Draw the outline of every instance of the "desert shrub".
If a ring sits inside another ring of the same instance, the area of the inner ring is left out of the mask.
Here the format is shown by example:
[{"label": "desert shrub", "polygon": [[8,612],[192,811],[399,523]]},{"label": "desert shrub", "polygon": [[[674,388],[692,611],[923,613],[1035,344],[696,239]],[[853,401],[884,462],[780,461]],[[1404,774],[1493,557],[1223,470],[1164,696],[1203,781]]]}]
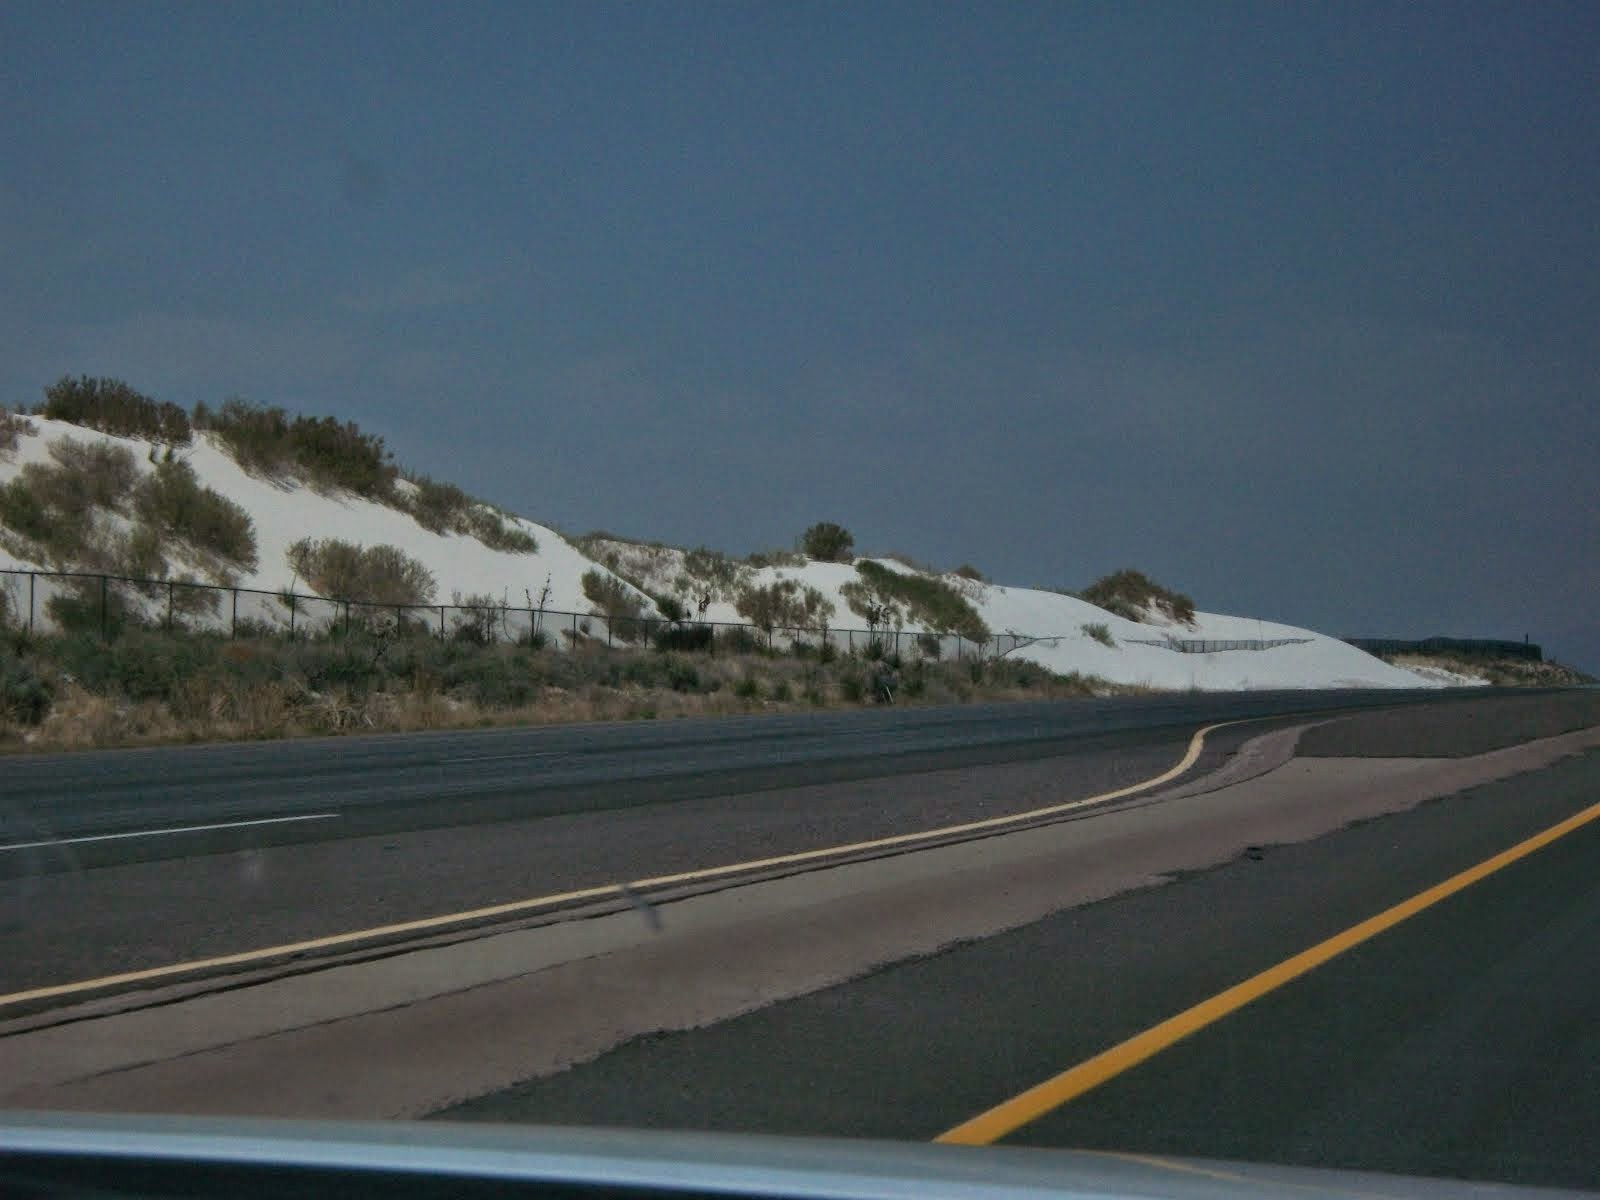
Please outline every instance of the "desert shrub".
[{"label": "desert shrub", "polygon": [[924,658],[936,660],[940,659],[942,652],[942,640],[938,635],[930,633],[920,633],[916,640],[920,652]]},{"label": "desert shrub", "polygon": [[98,442],[89,444],[62,437],[49,446],[54,463],[27,463],[12,481],[0,488],[0,524],[36,544],[38,552],[56,566],[92,569],[122,570],[120,559],[106,550],[120,535],[113,536],[95,522],[98,511],[120,509],[139,475],[133,455],[124,447]]},{"label": "desert shrub", "polygon": [[151,630],[131,629],[114,639],[104,640],[87,631],[59,639],[54,650],[61,669],[88,690],[103,695],[117,695],[132,701],[172,699],[188,681],[210,669],[219,660],[219,639],[195,635],[174,636]]},{"label": "desert shrub", "polygon": [[5,454],[15,450],[19,444],[22,435],[34,435],[37,431],[36,425],[22,416],[11,412],[4,408],[0,408],[0,454]]},{"label": "desert shrub", "polygon": [[292,568],[323,596],[383,605],[424,605],[432,602],[436,587],[433,576],[423,564],[407,555],[398,547],[383,544],[367,547],[335,539],[301,539],[290,546],[287,557]]},{"label": "desert shrub", "polygon": [[97,633],[118,634],[133,621],[133,615],[125,598],[115,588],[102,591],[98,582],[91,580],[70,580],[44,602],[44,612],[63,633]]},{"label": "desert shrub", "polygon": [[7,652],[0,654],[0,718],[15,724],[36,725],[48,714],[54,695],[54,688],[34,668],[32,664],[20,657]]},{"label": "desert shrub", "polygon": [[838,681],[839,690],[843,699],[852,703],[859,703],[865,698],[867,687],[866,677],[862,673],[855,671],[845,671],[840,674]]},{"label": "desert shrub", "polygon": [[849,562],[854,545],[853,536],[843,527],[833,522],[819,522],[808,527],[801,536],[800,544],[804,554],[813,560],[827,562]]},{"label": "desert shrub", "polygon": [[35,491],[29,487],[24,475],[0,485],[0,524],[30,540],[42,543],[52,540],[56,532],[54,518]]},{"label": "desert shrub", "polygon": [[1107,624],[1103,623],[1085,623],[1080,626],[1082,632],[1087,636],[1105,646],[1115,649],[1116,643]]},{"label": "desert shrub", "polygon": [[435,533],[458,532],[464,524],[467,511],[475,504],[474,498],[454,484],[437,482],[426,476],[407,476],[415,488],[404,503],[405,510],[424,528]]},{"label": "desert shrub", "polygon": [[502,647],[477,648],[464,645],[450,648],[451,654],[444,660],[440,674],[441,686],[445,692],[488,708],[516,707],[530,703],[537,698],[545,682],[539,662],[525,651]]},{"label": "desert shrub", "polygon": [[645,609],[645,601],[621,580],[613,576],[591,569],[582,576],[581,585],[584,596],[590,601],[596,614],[605,617],[616,636],[631,636]]},{"label": "desert shrub", "polygon": [[776,628],[817,629],[824,627],[834,614],[836,608],[818,589],[804,586],[794,579],[781,579],[760,587],[746,587],[740,591],[735,602],[738,613],[763,631],[770,633]]},{"label": "desert shrub", "polygon": [[425,475],[407,476],[413,485],[408,494],[397,494],[397,505],[408,513],[424,528],[438,534],[454,533],[474,537],[489,548],[514,553],[533,553],[537,551],[537,541],[530,534],[514,525],[498,510],[476,499],[454,484],[436,482]]},{"label": "desert shrub", "polygon": [[708,653],[713,650],[713,626],[700,624],[688,626],[675,625],[662,628],[656,631],[652,642],[658,650],[665,651],[697,652]]},{"label": "desert shrub", "polygon": [[987,582],[986,576],[977,568],[969,564],[962,564],[954,569],[953,574],[961,578],[977,582]]},{"label": "desert shrub", "polygon": [[71,438],[59,438],[49,444],[48,451],[55,465],[29,464],[22,473],[46,503],[67,515],[81,517],[94,508],[115,509],[126,501],[140,475],[133,455],[126,447],[104,442],[81,442]]},{"label": "desert shrub", "polygon": [[793,567],[805,565],[807,560],[805,555],[798,552],[779,549],[754,552],[746,556],[745,563],[753,569],[759,569],[775,567]]},{"label": "desert shrub", "polygon": [[516,525],[503,513],[489,505],[480,502],[467,512],[466,531],[489,549],[508,553],[531,554],[538,552],[538,543],[534,536]]},{"label": "desert shrub", "polygon": [[1123,569],[1103,577],[1080,593],[1082,599],[1116,615],[1135,621],[1145,620],[1153,609],[1178,622],[1192,624],[1195,619],[1194,603],[1188,596],[1168,589],[1156,583],[1137,570]]},{"label": "desert shrub", "polygon": [[86,375],[77,378],[65,377],[46,389],[40,416],[65,421],[113,435],[138,438],[175,445],[187,445],[192,437],[189,417],[182,408],[169,402],[158,401],[144,395],[122,381],[108,378],[93,378]]},{"label": "desert shrub", "polygon": [[311,418],[298,415],[290,425],[289,437],[296,463],[314,482],[343,488],[353,493],[371,498],[384,498],[390,491],[397,474],[380,437],[363,433],[354,422],[340,422],[331,417]]},{"label": "desert shrub", "polygon": [[673,690],[679,692],[696,692],[702,690],[702,681],[698,670],[691,662],[669,655],[666,659],[666,683]]},{"label": "desert shrub", "polygon": [[371,499],[384,500],[390,496],[398,473],[381,437],[365,433],[354,423],[299,415],[292,418],[281,408],[259,406],[231,397],[216,412],[199,405],[194,423],[216,435],[241,468],[264,474],[293,473],[319,486],[340,488]]},{"label": "desert shrub", "polygon": [[679,597],[670,593],[661,593],[650,595],[658,611],[668,620],[674,622],[680,622],[686,619],[688,615],[687,607]]},{"label": "desert shrub", "polygon": [[716,638],[717,647],[725,653],[741,654],[768,653],[767,643],[757,636],[751,629],[741,626],[719,629]]},{"label": "desert shrub", "polygon": [[741,699],[756,699],[759,695],[759,684],[755,676],[745,676],[736,683],[733,689],[734,694]]},{"label": "desert shrub", "polygon": [[160,463],[154,472],[139,483],[134,496],[134,510],[144,524],[162,536],[178,538],[197,549],[248,570],[254,570],[257,559],[253,522],[245,509],[210,487],[201,485],[189,463],[177,459]]},{"label": "desert shrub", "polygon": [[990,631],[970,602],[949,584],[936,577],[900,573],[871,560],[862,560],[856,564],[860,587],[849,590],[847,597],[853,611],[866,615],[862,610],[876,600],[878,604],[893,610],[903,608],[910,618],[937,632],[956,634],[979,644],[989,641]]},{"label": "desert shrub", "polygon": [[851,611],[867,622],[869,629],[876,630],[881,627],[903,627],[905,615],[901,607],[878,593],[873,586],[858,579],[848,581],[840,586],[840,592]]},{"label": "desert shrub", "polygon": [[684,553],[680,573],[675,582],[676,590],[694,596],[709,595],[712,600],[733,601],[751,573],[749,566],[702,546]]},{"label": "desert shrub", "polygon": [[451,616],[452,634],[453,640],[479,645],[488,645],[496,641],[505,606],[488,594],[469,594],[465,596],[456,591],[452,596],[452,604],[458,611]]},{"label": "desert shrub", "polygon": [[215,412],[202,403],[197,405],[194,414],[194,427],[211,432],[240,466],[253,473],[272,475],[288,472],[294,463],[289,438],[290,417],[284,409],[254,405],[238,398],[229,398]]}]

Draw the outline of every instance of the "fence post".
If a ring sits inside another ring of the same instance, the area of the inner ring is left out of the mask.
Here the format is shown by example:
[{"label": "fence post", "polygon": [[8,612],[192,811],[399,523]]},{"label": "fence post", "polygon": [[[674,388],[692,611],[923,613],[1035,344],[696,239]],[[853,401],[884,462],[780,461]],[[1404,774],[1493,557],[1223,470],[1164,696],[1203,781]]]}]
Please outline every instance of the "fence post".
[{"label": "fence post", "polygon": [[292,591],[289,595],[290,622],[289,629],[289,637],[292,642],[295,635],[295,624],[297,605],[297,597]]},{"label": "fence post", "polygon": [[348,600],[344,602],[344,632],[346,637],[349,637],[351,629],[351,604]]},{"label": "fence post", "polygon": [[231,612],[230,639],[237,639],[237,612],[238,592],[238,588],[231,588]]},{"label": "fence post", "polygon": [[106,576],[100,575],[101,587],[101,631],[103,640],[108,637],[108,581]]},{"label": "fence post", "polygon": [[445,625],[445,606],[441,604],[439,607],[439,635],[442,641],[446,638]]},{"label": "fence post", "polygon": [[168,579],[168,600],[166,622],[166,631],[171,632],[173,621],[174,595],[174,582]]},{"label": "fence post", "polygon": [[962,637],[958,632],[957,637],[957,658],[959,662],[963,656],[963,648]]},{"label": "fence post", "polygon": [[30,636],[34,633],[36,573],[30,571],[29,576],[30,583],[29,592],[29,616],[28,627]]}]

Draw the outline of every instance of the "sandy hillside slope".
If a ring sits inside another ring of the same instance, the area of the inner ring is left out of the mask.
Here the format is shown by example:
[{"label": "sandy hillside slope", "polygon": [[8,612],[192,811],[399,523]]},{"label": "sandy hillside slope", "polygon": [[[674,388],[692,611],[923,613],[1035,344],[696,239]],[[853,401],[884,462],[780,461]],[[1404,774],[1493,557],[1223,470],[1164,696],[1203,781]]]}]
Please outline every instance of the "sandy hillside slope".
[{"label": "sandy hillside slope", "polygon": [[[719,557],[719,581],[694,572],[705,563],[678,549],[604,541],[575,545],[555,530],[518,516],[505,520],[535,538],[537,551],[518,554],[490,548],[470,535],[432,532],[398,508],[338,491],[321,491],[293,478],[261,478],[242,469],[208,432],[196,432],[192,445],[179,450],[200,481],[244,507],[254,524],[258,558],[254,569],[232,573],[237,586],[272,592],[311,589],[295,575],[286,551],[300,537],[333,537],[365,545],[393,544],[423,564],[437,581],[436,601],[447,604],[456,596],[488,596],[518,608],[543,600],[548,610],[592,611],[581,582],[586,572],[598,571],[637,586],[647,614],[659,612],[649,595],[676,595],[692,615],[710,593],[704,616],[713,621],[741,622],[740,593],[793,580],[795,594],[811,597],[822,622],[834,629],[865,629],[867,622],[850,602],[862,579],[857,564],[798,561],[758,567]],[[1269,621],[1199,612],[1191,623],[1178,623],[1152,609],[1141,621],[1128,620],[1069,595],[941,575],[932,577],[960,593],[991,633],[1040,639],[1008,651],[1058,672],[1083,672],[1116,682],[1174,689],[1214,689],[1444,686],[1448,681],[1393,666],[1323,634]],[[0,454],[0,484],[13,479],[29,462],[50,463],[49,445],[59,438],[124,445],[145,474],[158,456],[149,442],[104,434],[66,423],[34,417],[15,449]],[[1171,647],[1168,639],[1284,642],[1266,649],[1181,653]],[[53,564],[30,559],[16,537],[0,547],[0,568],[47,569]],[[903,645],[930,626],[911,613],[900,613],[887,628],[900,633]],[[872,560],[897,573],[913,573],[898,561]],[[954,636],[942,638],[941,653],[955,651]],[[1018,638],[1004,637],[999,644],[1013,647]]]}]

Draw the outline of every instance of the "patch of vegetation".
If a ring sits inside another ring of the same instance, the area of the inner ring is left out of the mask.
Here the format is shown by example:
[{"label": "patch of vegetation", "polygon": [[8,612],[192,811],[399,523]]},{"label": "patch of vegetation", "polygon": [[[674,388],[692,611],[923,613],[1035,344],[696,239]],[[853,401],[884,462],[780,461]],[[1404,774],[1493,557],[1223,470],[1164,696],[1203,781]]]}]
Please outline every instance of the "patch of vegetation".
[{"label": "patch of vegetation", "polygon": [[1152,611],[1161,613],[1175,622],[1192,625],[1195,620],[1194,602],[1187,596],[1161,586],[1137,570],[1123,569],[1098,579],[1080,594],[1081,599],[1129,620],[1147,621]]},{"label": "patch of vegetation", "polygon": [[714,649],[714,627],[701,624],[688,626],[676,625],[660,628],[653,637],[653,643],[658,650],[667,651],[709,653]]},{"label": "patch of vegetation", "polygon": [[606,619],[614,635],[630,640],[636,634],[645,610],[645,601],[620,579],[596,570],[589,570],[582,576],[581,583],[583,594],[594,607],[593,611]]},{"label": "patch of vegetation", "polygon": [[381,437],[365,433],[353,422],[340,422],[330,417],[291,416],[282,408],[257,406],[237,398],[229,398],[217,411],[198,404],[194,416],[195,426],[213,433],[242,468],[258,474],[298,476],[319,487],[343,489],[366,498],[389,502],[399,473]]},{"label": "patch of vegetation", "polygon": [[37,425],[20,415],[0,406],[0,454],[8,454],[18,447],[21,437],[25,435],[31,436],[37,433]]},{"label": "patch of vegetation", "polygon": [[124,447],[102,442],[87,443],[60,437],[48,447],[54,463],[29,463],[7,484],[0,488],[0,524],[30,543],[29,554],[59,569],[114,570],[122,565],[109,549],[120,535],[104,528],[97,518],[102,510],[116,511],[125,505],[139,476],[134,456]]},{"label": "patch of vegetation", "polygon": [[40,677],[31,663],[7,648],[0,651],[0,724],[37,725],[49,711],[54,695],[54,689],[48,681]]},{"label": "patch of vegetation", "polygon": [[349,631],[310,639],[273,636],[262,626],[250,640],[231,641],[215,634],[183,634],[130,626],[110,640],[91,632],[0,641],[0,742],[51,750],[138,743],[576,720],[659,717],[744,712],[752,708],[1035,698],[1117,691],[1102,681],[1054,674],[1024,662],[901,662],[891,653],[876,659],[726,652],[733,643],[720,644],[717,657],[615,650],[589,642],[573,653],[559,653],[426,631],[356,623]]},{"label": "patch of vegetation", "polygon": [[506,604],[485,593],[462,594],[455,591],[452,595],[451,636],[455,641],[479,645],[490,645],[497,641],[505,622]]},{"label": "patch of vegetation", "polygon": [[299,540],[289,547],[287,556],[290,567],[322,596],[388,606],[412,606],[432,603],[437,583],[426,567],[395,546],[382,544],[368,547],[335,539],[316,540],[307,538]]},{"label": "patch of vegetation", "polygon": [[835,522],[818,522],[807,528],[801,536],[800,547],[804,554],[812,560],[824,562],[851,562],[854,545],[853,535],[845,528]]},{"label": "patch of vegetation", "polygon": [[777,549],[768,551],[754,552],[745,557],[745,563],[754,569],[777,567],[796,567],[805,565],[807,556],[799,552]]},{"label": "patch of vegetation", "polygon": [[395,503],[426,529],[437,534],[450,533],[473,537],[489,548],[511,553],[537,553],[537,540],[511,521],[504,513],[452,484],[437,482],[424,475],[406,476],[412,488],[395,491]]},{"label": "patch of vegetation", "polygon": [[170,445],[188,445],[192,438],[190,418],[177,404],[152,399],[120,380],[83,375],[77,378],[65,377],[46,389],[38,414],[50,419],[61,420],[116,436],[139,438]]},{"label": "patch of vegetation", "polygon": [[407,479],[414,487],[404,504],[405,510],[425,529],[437,534],[463,531],[467,511],[475,504],[474,498],[454,484],[437,482],[424,475],[407,475]]},{"label": "patch of vegetation", "polygon": [[816,588],[801,585],[796,579],[781,579],[760,587],[744,587],[735,601],[738,613],[752,624],[769,634],[776,628],[815,630],[824,629],[835,613],[835,606]]},{"label": "patch of vegetation", "polygon": [[53,468],[39,464],[29,464],[22,474],[31,475],[32,485],[45,503],[75,517],[86,517],[94,508],[116,509],[128,498],[140,475],[133,454],[125,447],[103,442],[82,442],[69,438],[60,438],[49,444],[48,451],[55,464]]},{"label": "patch of vegetation", "polygon": [[1538,687],[1561,687],[1590,685],[1597,682],[1594,677],[1550,659],[1539,661],[1518,658],[1490,656],[1448,651],[1437,651],[1427,654],[1406,653],[1377,655],[1385,661],[1403,668],[1439,668],[1461,675],[1483,679],[1492,686],[1505,687],[1529,686]]},{"label": "patch of vegetation", "polygon": [[686,605],[677,595],[669,593],[650,594],[658,612],[669,621],[676,622],[682,622],[688,617],[688,611]]},{"label": "patch of vegetation", "polygon": [[191,466],[179,458],[160,463],[155,471],[138,484],[133,499],[133,508],[145,530],[185,542],[194,549],[245,570],[254,570],[258,559],[253,523],[246,510],[214,489],[200,484]]},{"label": "patch of vegetation", "polygon": [[688,591],[679,569],[678,552],[662,543],[629,538],[603,531],[598,531],[570,539],[583,553],[641,591],[653,596],[674,592]]},{"label": "patch of vegetation", "polygon": [[875,605],[898,612],[902,611],[911,619],[936,632],[958,635],[977,644],[985,644],[991,636],[987,626],[971,603],[951,585],[936,577],[897,572],[872,560],[861,560],[856,565],[860,586],[849,590],[846,597],[853,611],[867,617],[862,609]]},{"label": "patch of vegetation", "polygon": [[713,601],[736,602],[739,592],[747,583],[751,575],[751,567],[705,546],[684,552],[680,572],[674,584],[676,590],[699,600],[708,596]]},{"label": "patch of vegetation", "polygon": [[983,583],[988,582],[987,578],[979,569],[972,565],[964,563],[953,570],[952,574],[963,579]]},{"label": "patch of vegetation", "polygon": [[1107,624],[1103,623],[1085,623],[1080,626],[1081,631],[1090,638],[1109,648],[1116,648],[1116,643]]}]

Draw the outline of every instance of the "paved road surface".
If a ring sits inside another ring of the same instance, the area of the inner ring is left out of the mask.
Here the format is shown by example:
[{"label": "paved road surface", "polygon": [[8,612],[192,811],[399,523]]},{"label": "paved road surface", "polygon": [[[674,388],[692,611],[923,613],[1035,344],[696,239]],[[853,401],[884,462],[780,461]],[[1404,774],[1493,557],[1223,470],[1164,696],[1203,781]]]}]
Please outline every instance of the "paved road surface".
[{"label": "paved road surface", "polygon": [[[1198,724],[1275,713],[1415,704],[1446,711],[1463,701],[1436,693],[1288,692],[1173,696],[734,719],[338,739],[5,759],[0,831],[0,994],[439,915],[586,886],[823,847],[1037,807],[1145,779],[1171,766]],[[1261,725],[1219,733],[1196,769],[1208,770]],[[267,821],[165,836],[122,836],[133,831]],[[1520,693],[1498,703],[1528,706]]]},{"label": "paved road surface", "polygon": [[1384,706],[1439,699],[1439,692],[1295,692],[1204,694],[889,710],[356,737],[2,758],[0,844],[79,838],[165,828],[338,814],[337,826],[314,820],[251,828],[242,840],[198,835],[187,840],[124,839],[102,847],[79,846],[77,855],[95,863],[295,840],[313,840],[662,803],[676,799],[1043,757],[1078,749],[1082,739],[1306,710]]},{"label": "paved road surface", "polygon": [[[474,795],[433,805],[363,793],[357,763],[381,775],[387,758],[498,762],[479,737],[428,745],[378,738],[277,767],[277,784],[353,797],[360,820],[303,840],[209,853],[116,851],[103,863],[20,875],[5,885],[11,924],[0,932],[0,970],[43,982],[319,928],[526,895],[560,879],[647,869],[1009,811],[1129,782],[1170,765],[1195,725],[1246,707],[1281,712],[1314,697],[1190,697],[1114,706],[1032,706],[1007,712],[861,714],[844,723],[834,750],[811,730],[758,723],[552,731],[593,745],[642,790],[624,803],[586,803],[581,785],[549,788],[491,765]],[[1600,758],[1592,753],[1547,769],[1040,919],[1004,934],[982,926],[979,940],[685,1033],[629,1041],[586,1064],[482,1098],[445,1115],[927,1137],[1594,802]],[[1012,1141],[1123,1148],[1600,1186],[1588,1149],[1600,1121],[1593,956],[1583,953],[1600,904],[1592,879],[1600,842],[1591,826],[1012,1134]],[[492,1011],[499,995],[538,994],[548,976],[591,970],[582,957],[551,973],[515,967],[505,982],[230,1044],[62,1084],[58,1096],[160,1095],[198,1109],[222,1087],[240,1105],[274,1082],[338,1091],[323,1065],[343,1052],[356,1072],[429,1084],[395,1054],[448,1066],[458,1055],[492,1067],[508,1044],[448,1015],[478,1006],[514,1036],[529,1037],[527,1005]],[[1337,773],[1340,757],[1375,751],[1448,759],[1600,722],[1595,693],[1475,697],[1340,718],[1305,741]],[[950,847],[1004,903],[1039,885],[1009,872],[1006,848],[1079,830],[1142,828],[1146,851],[1170,844],[1192,814],[1232,812],[1224,798],[1160,801],[985,845]],[[205,1046],[200,1014],[248,1024],[273,1017],[246,989],[105,1020],[104,1030],[143,1028]],[[936,896],[927,909],[953,919],[968,911],[945,871],[914,872],[939,852],[827,872],[873,882],[910,870],[899,897]],[[199,804],[226,801],[226,780],[252,746],[157,760],[203,765],[173,779]],[[35,1043],[69,1082],[74,1037],[96,1038],[93,1022],[42,1031]],[[337,972],[316,971],[271,994],[334,1001],[348,992]],[[63,812],[113,829],[133,792],[116,804]],[[869,887],[857,907],[874,930],[888,913]],[[705,912],[737,913],[747,889],[712,898]],[[1212,764],[1245,734],[1226,730],[1212,749]],[[550,730],[510,738],[520,757]],[[717,979],[684,980],[716,1000]],[[648,999],[650,979],[616,980]],[[1398,780],[1392,763],[1361,777]],[[723,742],[740,766],[721,773]],[[1134,886],[1155,876],[1134,866]]]},{"label": "paved road surface", "polygon": [[[446,1118],[641,1125],[926,1139],[1600,800],[1600,753],[1552,767],[1140,892],[1131,893],[700,1030],[635,1040],[590,1063],[441,1113]],[[1011,1135],[1011,1143],[1350,1167],[1600,1189],[1600,958],[1592,950],[1600,918],[1600,823],[1591,824],[1232,1015]],[[1446,716],[1403,715],[1422,754],[1465,754],[1505,741],[1508,724],[1457,711]],[[1327,728],[1322,749],[1396,751],[1392,721],[1360,717]]]}]

